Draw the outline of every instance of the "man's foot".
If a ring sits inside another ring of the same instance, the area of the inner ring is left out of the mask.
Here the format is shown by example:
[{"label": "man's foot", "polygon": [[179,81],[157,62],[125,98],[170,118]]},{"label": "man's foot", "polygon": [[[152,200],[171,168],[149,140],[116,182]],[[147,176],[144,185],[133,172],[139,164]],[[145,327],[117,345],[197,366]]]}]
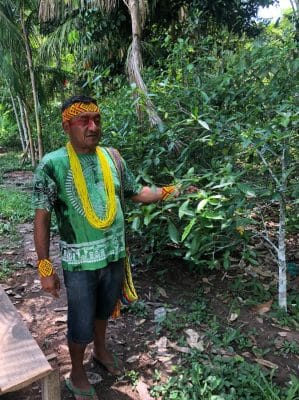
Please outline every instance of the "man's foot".
[{"label": "man's foot", "polygon": [[121,376],[123,373],[123,368],[118,358],[113,354],[105,350],[106,351],[100,352],[102,353],[96,352],[94,350],[93,356],[93,360],[96,364],[104,369],[112,375],[115,376]]},{"label": "man's foot", "polygon": [[71,379],[70,378],[65,380],[65,384],[67,388],[76,400],[99,400],[99,399],[93,386],[89,385],[89,389],[84,389],[76,387],[73,383]]}]

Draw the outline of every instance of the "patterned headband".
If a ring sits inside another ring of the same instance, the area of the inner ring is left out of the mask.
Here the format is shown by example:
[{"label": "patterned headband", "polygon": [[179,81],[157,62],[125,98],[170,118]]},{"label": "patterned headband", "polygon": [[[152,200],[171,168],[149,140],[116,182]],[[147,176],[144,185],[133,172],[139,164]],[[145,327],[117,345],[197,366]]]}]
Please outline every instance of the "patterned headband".
[{"label": "patterned headband", "polygon": [[99,107],[95,104],[90,102],[91,103],[76,102],[78,103],[74,103],[63,111],[62,114],[62,120],[63,122],[68,121],[72,118],[84,112],[96,112],[100,113]]}]

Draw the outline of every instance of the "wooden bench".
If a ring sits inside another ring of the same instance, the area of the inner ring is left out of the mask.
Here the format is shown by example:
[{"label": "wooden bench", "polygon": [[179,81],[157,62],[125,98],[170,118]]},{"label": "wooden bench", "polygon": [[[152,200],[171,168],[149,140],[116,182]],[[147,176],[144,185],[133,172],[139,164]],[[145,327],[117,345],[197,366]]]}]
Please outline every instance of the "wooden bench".
[{"label": "wooden bench", "polygon": [[42,380],[42,400],[60,400],[60,387],[58,371],[53,370],[43,353],[25,325],[20,315],[11,302],[8,296],[0,285],[0,396],[5,393],[15,391],[27,386],[33,382],[38,380]]}]

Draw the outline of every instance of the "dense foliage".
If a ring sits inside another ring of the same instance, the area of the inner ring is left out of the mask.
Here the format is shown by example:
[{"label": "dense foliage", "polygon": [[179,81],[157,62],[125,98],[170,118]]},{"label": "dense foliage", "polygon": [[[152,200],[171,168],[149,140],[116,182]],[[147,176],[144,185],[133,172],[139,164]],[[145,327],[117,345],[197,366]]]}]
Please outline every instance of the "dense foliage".
[{"label": "dense foliage", "polygon": [[[236,8],[234,15],[239,15],[239,26],[233,21],[231,11],[223,4],[193,1],[180,25],[176,24],[177,12],[184,3],[175,0],[168,13],[157,14],[159,3],[151,11],[151,16],[144,28],[144,36],[147,41],[144,52],[146,62],[149,66],[142,71],[150,93],[164,124],[163,130],[152,128],[145,118],[138,121],[135,114],[135,103],[146,108],[146,100],[142,92],[133,84],[128,87],[121,67],[123,59],[116,60],[114,50],[108,55],[110,49],[118,48],[124,56],[129,37],[128,20],[123,4],[113,12],[100,18],[97,9],[75,11],[64,21],[43,24],[43,31],[52,31],[45,45],[56,51],[59,36],[55,36],[55,30],[63,29],[67,37],[65,50],[72,49],[74,53],[63,56],[56,74],[56,82],[62,79],[61,94],[42,108],[43,141],[46,151],[56,148],[66,142],[60,123],[59,101],[76,90],[92,94],[100,100],[103,117],[104,137],[102,142],[119,148],[140,181],[152,185],[159,185],[174,182],[181,187],[181,196],[162,205],[150,205],[128,211],[128,221],[135,235],[146,238],[145,253],[148,261],[157,253],[183,257],[193,265],[228,268],[235,253],[254,264],[256,255],[248,244],[251,234],[261,232],[261,214],[252,220],[252,213],[258,214],[270,204],[277,210],[278,187],[281,176],[281,156],[285,154],[287,179],[288,230],[296,228],[298,221],[294,213],[298,191],[298,179],[296,175],[297,156],[298,118],[295,79],[298,75],[298,57],[292,24],[285,21],[280,28],[271,26],[252,39],[245,34],[252,15],[256,13],[258,2],[249,2],[244,9]],[[2,117],[2,145],[13,144],[11,133],[3,135],[13,114],[6,111]],[[184,190],[190,185],[198,186],[199,192],[190,195]],[[277,182],[272,181],[269,169],[279,177]],[[124,30],[119,37],[114,30],[122,25]],[[43,87],[56,87],[50,84],[50,73]],[[74,18],[78,21],[73,25],[64,25]],[[263,222],[267,217],[266,210],[262,215]],[[251,31],[256,26],[255,22],[250,25]],[[97,51],[104,55],[99,60]],[[62,67],[65,74],[58,75]],[[162,29],[161,20],[166,24]],[[55,65],[55,57],[50,64]]]},{"label": "dense foliage", "polygon": [[[150,90],[156,100],[160,114],[164,117],[166,128],[163,132],[133,126],[133,102],[130,91],[120,90],[120,100],[126,99],[127,108],[118,103],[116,96],[104,104],[105,143],[111,143],[121,149],[129,163],[142,180],[151,184],[164,184],[173,180],[184,188],[193,183],[201,190],[195,195],[183,194],[180,198],[163,206],[148,206],[129,214],[133,229],[151,237],[150,246],[154,249],[167,249],[169,254],[182,255],[196,264],[215,266],[220,262],[227,268],[231,252],[244,250],[243,256],[253,262],[254,256],[245,245],[253,220],[248,218],[251,210],[259,204],[276,203],[277,191],[266,168],[262,166],[258,151],[262,151],[274,171],[281,169],[279,161],[283,145],[287,148],[289,184],[288,197],[290,217],[295,207],[298,185],[296,170],[298,147],[295,139],[298,134],[298,113],[296,109],[296,90],[288,76],[298,76],[298,63],[295,44],[290,34],[286,33],[281,37],[275,34],[249,41],[246,37],[238,38],[224,31],[215,38],[208,36],[199,43],[182,37],[172,45],[167,34],[163,40],[169,51],[169,57],[160,63],[158,76],[153,68],[146,71],[146,79],[151,82]],[[174,244],[169,247],[169,237]],[[146,233],[143,226],[148,226]]]}]

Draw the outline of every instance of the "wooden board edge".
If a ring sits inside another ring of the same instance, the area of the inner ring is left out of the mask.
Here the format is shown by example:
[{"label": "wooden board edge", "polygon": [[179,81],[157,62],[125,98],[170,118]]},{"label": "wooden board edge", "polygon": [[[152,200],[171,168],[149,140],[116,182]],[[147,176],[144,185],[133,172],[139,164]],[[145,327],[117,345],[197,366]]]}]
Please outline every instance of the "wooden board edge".
[{"label": "wooden board edge", "polygon": [[12,392],[16,391],[25,387],[36,381],[41,379],[45,377],[50,374],[53,370],[49,363],[49,367],[45,370],[41,372],[37,375],[26,380],[27,381],[22,381],[17,383],[12,386],[4,387],[0,388],[0,393],[1,395],[5,393]]}]

